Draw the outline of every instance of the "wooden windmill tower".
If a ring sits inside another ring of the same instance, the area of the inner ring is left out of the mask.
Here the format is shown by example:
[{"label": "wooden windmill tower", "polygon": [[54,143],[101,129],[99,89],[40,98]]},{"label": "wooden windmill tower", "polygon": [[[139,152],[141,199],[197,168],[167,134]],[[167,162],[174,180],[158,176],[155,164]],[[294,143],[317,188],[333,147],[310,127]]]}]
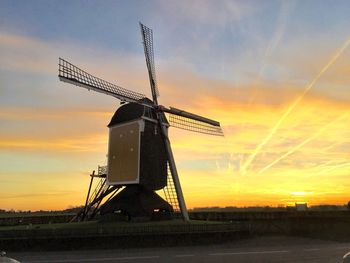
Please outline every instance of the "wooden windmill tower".
[{"label": "wooden windmill tower", "polygon": [[[152,100],[142,94],[128,90],[91,75],[63,59],[59,58],[59,79],[65,82],[114,97],[122,101],[123,105],[118,108],[108,125],[109,129],[108,160],[107,171],[101,174],[106,176],[100,188],[86,205],[81,214],[83,218],[87,216],[87,211],[94,206],[94,215],[98,211],[101,215],[120,211],[132,217],[151,215],[155,211],[173,211],[173,206],[154,192],[173,184],[175,192],[175,197],[183,219],[188,220],[189,218],[176,167],[167,130],[171,126],[191,131],[219,136],[223,135],[219,122],[191,113],[172,107],[167,108],[158,104],[159,93],[156,79],[153,48],[153,33],[151,29],[140,23],[141,31],[152,96]],[[102,204],[102,199],[108,195],[109,199]],[[88,198],[90,193],[89,189]]]}]

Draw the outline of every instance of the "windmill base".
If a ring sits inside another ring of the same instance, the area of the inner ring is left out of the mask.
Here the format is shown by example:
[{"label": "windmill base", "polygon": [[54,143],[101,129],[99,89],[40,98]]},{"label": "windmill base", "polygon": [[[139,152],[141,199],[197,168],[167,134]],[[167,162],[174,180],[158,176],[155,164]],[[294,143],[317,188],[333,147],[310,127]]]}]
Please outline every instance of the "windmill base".
[{"label": "windmill base", "polygon": [[128,185],[123,190],[110,200],[106,202],[102,205],[100,210],[100,214],[102,218],[120,220],[136,221],[157,220],[171,219],[171,215],[173,211],[172,206],[157,194],[153,191],[147,189],[139,185]]}]

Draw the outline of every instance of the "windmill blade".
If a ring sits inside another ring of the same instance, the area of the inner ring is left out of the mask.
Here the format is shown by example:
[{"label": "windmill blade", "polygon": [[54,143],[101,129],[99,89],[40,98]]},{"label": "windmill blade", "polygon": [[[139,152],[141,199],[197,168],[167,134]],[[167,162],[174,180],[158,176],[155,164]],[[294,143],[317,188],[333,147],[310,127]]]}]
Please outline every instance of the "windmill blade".
[{"label": "windmill blade", "polygon": [[170,125],[174,127],[190,131],[201,133],[218,136],[223,136],[223,132],[220,126],[220,123],[216,121],[188,112],[171,107],[168,109],[163,109],[164,112],[168,113],[169,121]]},{"label": "windmill blade", "polygon": [[144,25],[140,22],[141,35],[142,35],[144,50],[146,62],[148,70],[149,77],[152,94],[153,101],[157,104],[157,98],[159,95],[159,91],[157,86],[157,82],[155,70],[154,56],[153,43],[153,33],[152,29],[149,28]]},{"label": "windmill blade", "polygon": [[171,126],[177,128],[183,129],[189,131],[201,133],[210,135],[219,136],[224,136],[221,127],[209,125],[209,124],[201,122],[188,118],[172,114],[168,114],[168,119]]},{"label": "windmill blade", "polygon": [[60,80],[69,83],[91,90],[109,95],[117,98],[122,101],[139,103],[148,106],[153,106],[148,104],[143,100],[147,97],[142,94],[125,89],[114,84],[108,82],[99,78],[95,77],[88,73],[75,66],[69,62],[59,57],[59,75]]},{"label": "windmill blade", "polygon": [[191,119],[208,124],[213,126],[217,126],[220,127],[220,123],[214,120],[198,115],[173,107],[169,107],[171,108],[169,109],[162,107],[162,110],[165,112],[180,116]]}]

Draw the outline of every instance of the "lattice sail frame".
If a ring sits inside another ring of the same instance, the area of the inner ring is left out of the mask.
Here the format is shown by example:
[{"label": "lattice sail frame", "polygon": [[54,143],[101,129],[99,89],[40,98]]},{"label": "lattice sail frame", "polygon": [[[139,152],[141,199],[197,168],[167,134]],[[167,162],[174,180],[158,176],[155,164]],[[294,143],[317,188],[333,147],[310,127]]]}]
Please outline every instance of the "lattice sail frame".
[{"label": "lattice sail frame", "polygon": [[202,122],[185,117],[180,116],[172,114],[167,114],[170,126],[177,128],[183,129],[189,131],[201,133],[210,135],[219,136],[224,136],[223,132],[220,126],[215,126]]},{"label": "lattice sail frame", "polygon": [[159,97],[159,92],[157,84],[157,80],[155,70],[154,54],[153,41],[153,33],[152,29],[149,28],[141,23],[140,22],[141,33],[143,41],[144,49],[146,60],[147,67],[149,72],[149,76],[151,84],[152,91],[152,95],[158,97]]},{"label": "lattice sail frame", "polygon": [[168,161],[167,166],[167,186],[163,188],[163,193],[166,200],[173,208],[173,212],[176,213],[180,213],[181,211],[180,207],[176,193],[176,191],[173,179],[170,168],[170,165]]},{"label": "lattice sail frame", "polygon": [[94,76],[84,71],[67,61],[59,57],[59,76],[60,80],[79,86],[83,87],[89,90],[93,90],[102,93],[113,96],[123,101],[132,102],[136,102],[142,104],[139,102],[143,100],[147,97],[143,94],[132,91],[126,89],[116,85]]}]

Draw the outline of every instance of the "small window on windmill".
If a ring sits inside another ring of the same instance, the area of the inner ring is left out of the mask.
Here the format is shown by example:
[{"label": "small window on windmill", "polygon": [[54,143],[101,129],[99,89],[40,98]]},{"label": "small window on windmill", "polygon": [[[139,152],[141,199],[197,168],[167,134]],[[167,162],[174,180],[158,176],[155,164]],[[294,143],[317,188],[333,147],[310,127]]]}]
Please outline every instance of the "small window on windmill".
[{"label": "small window on windmill", "polygon": [[123,185],[139,183],[140,150],[140,134],[144,129],[144,120],[138,120],[130,122],[119,124],[110,127],[109,134],[108,160],[107,177],[107,183],[110,185]]}]

